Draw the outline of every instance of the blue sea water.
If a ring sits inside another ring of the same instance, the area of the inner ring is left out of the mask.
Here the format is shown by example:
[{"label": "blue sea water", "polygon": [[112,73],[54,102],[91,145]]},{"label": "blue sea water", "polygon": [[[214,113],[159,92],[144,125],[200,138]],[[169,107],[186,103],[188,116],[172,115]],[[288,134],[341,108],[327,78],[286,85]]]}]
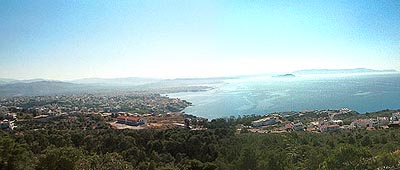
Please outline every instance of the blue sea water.
[{"label": "blue sea water", "polygon": [[254,114],[263,114],[275,112],[296,111],[323,109],[333,109],[348,108],[362,113],[376,111],[386,109],[400,109],[400,74],[381,74],[377,75],[361,75],[309,76],[290,78],[278,78],[264,77],[248,78],[229,80],[222,84],[218,85],[212,90],[200,92],[188,92],[168,94],[169,97],[175,97],[183,99],[193,103],[193,106],[188,107],[184,111],[189,114],[207,118],[214,118]]}]

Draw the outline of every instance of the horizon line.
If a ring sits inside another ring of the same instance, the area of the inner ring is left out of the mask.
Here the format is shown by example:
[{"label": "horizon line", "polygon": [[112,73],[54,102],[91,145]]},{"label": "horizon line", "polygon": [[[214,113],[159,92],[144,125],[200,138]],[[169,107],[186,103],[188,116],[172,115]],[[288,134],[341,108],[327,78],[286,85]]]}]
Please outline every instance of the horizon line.
[{"label": "horizon line", "polygon": [[153,79],[166,80],[187,79],[197,79],[228,78],[232,78],[244,76],[253,76],[271,74],[287,74],[296,72],[301,71],[323,70],[351,70],[364,69],[368,70],[377,71],[400,72],[398,69],[373,69],[362,67],[359,67],[355,68],[328,68],[330,69],[323,68],[301,69],[292,71],[282,72],[263,72],[250,74],[230,75],[218,76],[214,76],[184,77],[173,77],[169,78],[165,77],[164,78],[160,77],[144,76],[136,76],[114,77],[100,77],[102,76],[94,77],[87,77],[68,79],[63,79],[45,78],[41,77],[29,78],[18,78],[0,77],[0,79],[8,79],[16,81],[24,81],[40,79],[44,81],[59,81],[68,82],[86,79],[117,79],[134,78]]}]

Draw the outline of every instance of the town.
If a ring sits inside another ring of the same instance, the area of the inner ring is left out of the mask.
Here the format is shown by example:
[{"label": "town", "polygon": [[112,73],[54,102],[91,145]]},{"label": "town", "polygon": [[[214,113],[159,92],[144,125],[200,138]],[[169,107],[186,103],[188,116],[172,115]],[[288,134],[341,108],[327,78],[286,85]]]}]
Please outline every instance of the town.
[{"label": "town", "polygon": [[78,95],[46,96],[3,98],[0,102],[0,111],[1,129],[7,129],[12,130],[15,128],[25,129],[34,128],[43,128],[50,125],[59,128],[75,128],[88,129],[103,128],[107,127],[117,129],[166,129],[180,127],[189,127],[188,123],[185,123],[186,115],[180,111],[192,104],[186,101],[174,98],[169,98],[158,94],[140,93],[116,95],[113,96],[107,95],[90,95],[92,94]]}]

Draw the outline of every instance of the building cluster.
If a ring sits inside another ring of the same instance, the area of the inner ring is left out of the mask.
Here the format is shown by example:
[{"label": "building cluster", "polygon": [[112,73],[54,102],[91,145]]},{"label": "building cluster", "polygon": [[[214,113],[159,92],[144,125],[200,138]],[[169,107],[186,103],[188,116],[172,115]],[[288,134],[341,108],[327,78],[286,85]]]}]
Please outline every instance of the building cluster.
[{"label": "building cluster", "polygon": [[295,122],[289,122],[291,123],[287,123],[285,126],[286,130],[289,131],[304,131],[304,126],[302,122],[298,122],[294,123]]},{"label": "building cluster", "polygon": [[[266,132],[260,130],[265,129],[273,129],[267,132],[280,132],[287,131],[285,132],[298,131],[321,132],[333,132],[341,130],[349,130],[359,128],[369,129],[388,128],[394,126],[400,126],[400,112],[393,112],[391,117],[379,116],[372,118],[359,118],[356,116],[363,117],[357,114],[349,115],[352,111],[346,108],[345,109],[335,110],[322,110],[299,112],[298,113],[272,114],[268,115],[262,119],[256,120],[251,123],[253,132]],[[346,125],[343,120],[335,119],[335,116],[342,116],[351,118],[351,121],[346,121]]]},{"label": "building cluster", "polygon": [[171,98],[157,94],[142,94],[137,94],[103,95],[93,95],[89,94],[75,95],[47,96],[24,97],[0,98],[0,120],[6,119],[2,122],[2,126],[11,125],[15,121],[18,125],[18,121],[28,120],[47,121],[55,118],[66,117],[69,119],[74,120],[72,117],[79,117],[79,115],[99,115],[107,120],[131,126],[136,126],[146,124],[146,117],[157,117],[161,119],[164,118],[162,115],[169,113],[176,113],[181,111],[191,104],[186,101],[174,98]]},{"label": "building cluster", "polygon": [[388,126],[390,122],[388,117],[378,117],[375,119],[358,119],[352,122],[350,125],[351,128],[368,128],[377,127]]},{"label": "building cluster", "polygon": [[25,97],[7,98],[0,100],[0,106],[12,108],[20,108],[16,111],[30,113],[37,115],[55,115],[63,113],[108,113],[124,112],[153,113],[165,113],[173,111],[180,111],[190,105],[190,103],[183,100],[165,97],[157,94],[148,94],[126,95],[106,96],[92,95],[86,94],[88,95],[74,95],[52,96]]},{"label": "building cluster", "polygon": [[126,113],[119,113],[118,116],[114,120],[116,121],[109,122],[112,128],[117,129],[159,129],[161,130],[177,128],[184,128],[193,130],[197,130],[204,129],[204,126],[199,125],[199,121],[207,121],[207,119],[203,120],[203,118],[189,117],[186,114],[177,112],[171,112],[164,114],[150,114],[138,115]]},{"label": "building cluster", "polygon": [[11,111],[16,111],[14,110],[19,108],[14,107],[10,109],[9,109],[6,107],[2,106],[1,108],[0,106],[0,129],[6,130],[5,129],[13,130],[15,126],[14,125],[14,121],[16,120],[17,116],[17,114]]}]

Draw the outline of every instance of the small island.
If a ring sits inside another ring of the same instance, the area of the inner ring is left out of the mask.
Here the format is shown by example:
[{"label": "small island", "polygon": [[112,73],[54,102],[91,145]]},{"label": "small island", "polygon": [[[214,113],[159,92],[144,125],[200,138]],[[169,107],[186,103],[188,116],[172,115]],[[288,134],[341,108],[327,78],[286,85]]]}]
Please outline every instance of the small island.
[{"label": "small island", "polygon": [[278,75],[272,76],[275,78],[290,78],[297,77],[293,74],[281,74],[283,75]]}]

